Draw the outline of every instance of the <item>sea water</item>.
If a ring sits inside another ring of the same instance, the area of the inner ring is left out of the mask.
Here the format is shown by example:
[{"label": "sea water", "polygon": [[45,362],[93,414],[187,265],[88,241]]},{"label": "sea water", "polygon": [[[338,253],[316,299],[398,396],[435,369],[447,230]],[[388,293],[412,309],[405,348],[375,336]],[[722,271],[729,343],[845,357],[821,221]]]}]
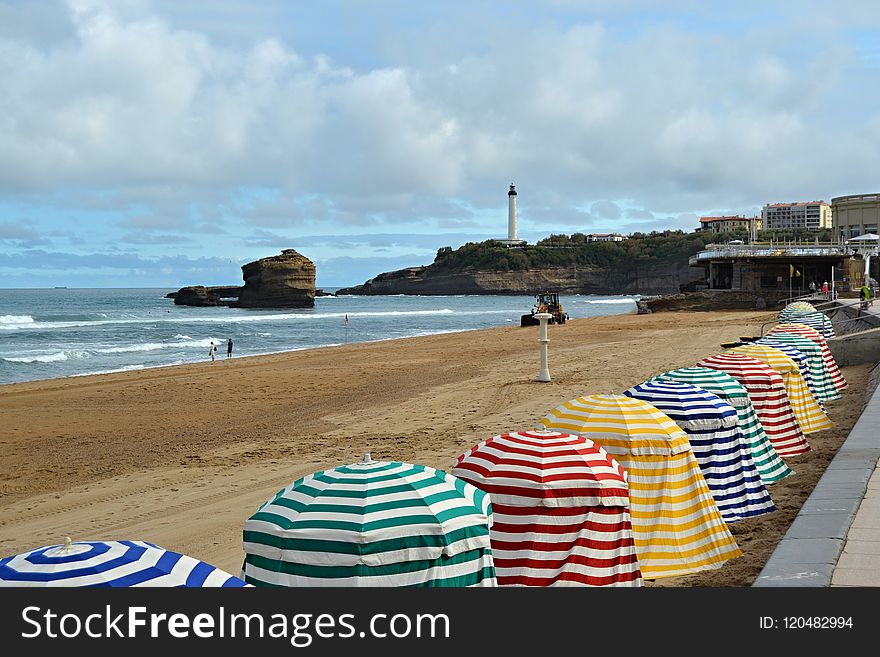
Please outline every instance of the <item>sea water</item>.
[{"label": "sea water", "polygon": [[[463,295],[459,296],[318,296],[312,309],[252,309],[178,306],[165,296],[169,289],[0,289],[0,384],[151,368],[210,360],[209,350],[212,340],[217,346],[217,359],[226,358],[227,339],[233,339],[233,357],[292,351],[356,342],[383,340],[506,326],[519,326],[521,314],[529,313],[535,302],[534,296]],[[637,296],[564,295],[559,298],[571,319],[636,312]]]}]

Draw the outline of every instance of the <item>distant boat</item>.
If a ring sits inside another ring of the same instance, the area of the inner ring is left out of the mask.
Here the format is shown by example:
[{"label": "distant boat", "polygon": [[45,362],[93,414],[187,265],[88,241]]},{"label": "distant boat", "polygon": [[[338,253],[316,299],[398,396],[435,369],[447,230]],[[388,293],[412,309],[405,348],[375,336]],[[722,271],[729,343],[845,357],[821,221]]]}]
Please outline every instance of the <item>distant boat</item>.
[{"label": "distant boat", "polygon": [[67,286],[55,286],[54,290],[55,289],[67,289]]}]

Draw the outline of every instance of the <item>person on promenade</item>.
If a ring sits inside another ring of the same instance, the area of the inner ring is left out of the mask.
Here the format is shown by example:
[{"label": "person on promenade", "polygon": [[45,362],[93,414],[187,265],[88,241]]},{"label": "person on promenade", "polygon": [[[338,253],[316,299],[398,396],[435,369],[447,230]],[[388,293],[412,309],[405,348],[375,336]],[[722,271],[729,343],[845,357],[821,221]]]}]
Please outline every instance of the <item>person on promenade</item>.
[{"label": "person on promenade", "polygon": [[817,286],[815,282],[811,281],[809,285],[809,289],[810,289],[812,295],[816,295],[815,294],[817,290]]},{"label": "person on promenade", "polygon": [[822,292],[825,298],[828,299],[829,297],[829,286],[827,281],[826,280],[823,284],[822,288]]},{"label": "person on promenade", "polygon": [[211,342],[209,352],[212,362],[216,361],[215,360],[216,354],[216,346],[212,340]]},{"label": "person on promenade", "polygon": [[227,358],[231,358],[232,356],[233,346],[233,342],[231,338],[229,338],[227,342]]}]

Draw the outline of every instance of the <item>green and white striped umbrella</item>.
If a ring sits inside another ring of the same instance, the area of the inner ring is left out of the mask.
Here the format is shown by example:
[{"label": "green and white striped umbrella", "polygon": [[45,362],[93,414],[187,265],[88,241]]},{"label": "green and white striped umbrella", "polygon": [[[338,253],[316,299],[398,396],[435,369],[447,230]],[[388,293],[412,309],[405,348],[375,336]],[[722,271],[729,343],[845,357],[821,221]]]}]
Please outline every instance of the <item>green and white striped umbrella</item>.
[{"label": "green and white striped umbrella", "polygon": [[368,454],[362,462],[310,474],[278,492],[245,522],[243,580],[256,586],[316,587],[321,586],[398,587],[427,586],[446,587],[497,586],[496,575],[490,543],[492,512],[489,494],[452,475],[420,464],[372,461]]},{"label": "green and white striped umbrella", "polygon": [[790,310],[786,308],[779,312],[779,322],[795,322],[804,324],[816,330],[827,339],[835,336],[835,330],[831,321],[824,313],[817,311],[795,310]]}]

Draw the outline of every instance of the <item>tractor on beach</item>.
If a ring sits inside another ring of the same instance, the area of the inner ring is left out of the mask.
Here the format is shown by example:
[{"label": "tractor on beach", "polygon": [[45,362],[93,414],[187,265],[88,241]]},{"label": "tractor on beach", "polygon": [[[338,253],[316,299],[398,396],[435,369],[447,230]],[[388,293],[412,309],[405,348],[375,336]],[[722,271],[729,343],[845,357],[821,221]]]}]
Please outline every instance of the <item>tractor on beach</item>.
[{"label": "tractor on beach", "polygon": [[566,312],[564,314],[562,303],[560,302],[558,293],[546,293],[536,295],[536,302],[530,314],[521,315],[521,327],[526,326],[539,325],[539,320],[534,316],[539,313],[550,313],[552,316],[548,323],[553,324],[564,324],[567,318]]}]

